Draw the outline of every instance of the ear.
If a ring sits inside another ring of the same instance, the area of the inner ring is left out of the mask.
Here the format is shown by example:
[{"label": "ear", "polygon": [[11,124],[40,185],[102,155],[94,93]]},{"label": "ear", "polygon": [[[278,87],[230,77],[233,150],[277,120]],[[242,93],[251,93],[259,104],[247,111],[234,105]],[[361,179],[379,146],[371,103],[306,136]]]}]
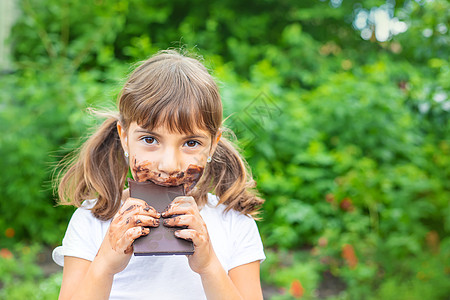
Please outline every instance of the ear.
[{"label": "ear", "polygon": [[128,138],[127,133],[123,126],[122,126],[120,122],[117,122],[117,130],[121,141],[122,147],[124,151],[128,152]]}]

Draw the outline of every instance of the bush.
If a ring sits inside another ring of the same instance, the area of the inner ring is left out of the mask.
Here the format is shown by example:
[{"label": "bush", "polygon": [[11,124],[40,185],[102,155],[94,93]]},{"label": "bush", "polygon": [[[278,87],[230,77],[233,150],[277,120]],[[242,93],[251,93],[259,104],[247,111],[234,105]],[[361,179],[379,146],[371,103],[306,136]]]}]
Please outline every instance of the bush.
[{"label": "bush", "polygon": [[46,278],[41,269],[37,264],[36,258],[42,247],[35,244],[30,246],[25,246],[18,244],[11,251],[6,248],[0,249],[0,298],[5,299],[17,300],[22,299],[57,299],[62,280],[62,273],[56,273]]}]

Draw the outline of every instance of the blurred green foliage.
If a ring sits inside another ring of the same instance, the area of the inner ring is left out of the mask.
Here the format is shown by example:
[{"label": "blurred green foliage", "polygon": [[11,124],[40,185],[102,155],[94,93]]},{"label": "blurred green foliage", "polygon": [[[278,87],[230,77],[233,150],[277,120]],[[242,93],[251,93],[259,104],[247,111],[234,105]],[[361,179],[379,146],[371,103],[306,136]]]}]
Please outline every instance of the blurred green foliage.
[{"label": "blurred green foliage", "polygon": [[42,248],[35,244],[32,247],[21,244],[17,244],[12,248],[12,252],[4,248],[0,250],[0,298],[9,300],[32,299],[40,300],[41,299],[57,299],[62,280],[62,273],[57,273],[53,274],[45,278],[41,269],[37,264],[37,257]]},{"label": "blurred green foliage", "polygon": [[[182,47],[202,54],[220,84],[227,119],[225,124],[235,131],[264,197],[263,220],[259,224],[269,259],[262,265],[262,280],[285,292],[273,299],[305,298],[317,299],[321,280],[326,271],[345,286],[345,291],[328,299],[443,299],[450,294],[450,206],[450,65],[449,4],[446,0],[426,1],[283,1],[173,1],[111,0],[93,1],[21,0],[22,13],[13,30],[11,41],[14,46],[14,70],[0,76],[0,158],[0,168],[6,172],[0,178],[0,237],[1,247],[13,248],[17,241],[38,242],[53,245],[60,243],[73,208],[56,207],[50,188],[53,166],[82,140],[97,122],[84,112],[88,106],[105,107],[112,103],[131,64],[167,47]],[[374,38],[363,40],[352,24],[357,11],[390,6],[392,14],[408,24],[408,30],[382,43]]]}]

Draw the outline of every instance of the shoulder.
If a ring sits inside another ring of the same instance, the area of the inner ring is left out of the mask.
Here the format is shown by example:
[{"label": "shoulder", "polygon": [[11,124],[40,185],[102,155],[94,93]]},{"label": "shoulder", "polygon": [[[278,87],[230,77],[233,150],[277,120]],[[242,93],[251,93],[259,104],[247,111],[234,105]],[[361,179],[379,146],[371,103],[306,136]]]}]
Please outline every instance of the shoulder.
[{"label": "shoulder", "polygon": [[92,200],[85,200],[79,208],[75,211],[70,220],[68,228],[68,232],[73,230],[76,231],[83,231],[85,235],[87,230],[92,232],[99,231],[103,232],[105,228],[109,226],[111,220],[103,221],[95,217],[92,212],[92,208],[96,205],[96,199]]},{"label": "shoulder", "polygon": [[96,218],[92,213],[91,209],[95,206],[96,200],[86,200],[73,214],[70,220],[64,237],[62,242],[62,246],[55,249],[53,253],[53,259],[57,264],[62,265],[64,256],[72,256],[81,258],[92,261],[99,247],[109,225],[110,221],[102,221]]},{"label": "shoulder", "polygon": [[97,202],[97,199],[89,199],[91,200],[87,200],[83,201],[83,202],[80,208],[87,210],[89,210],[93,208]]},{"label": "shoulder", "polygon": [[213,226],[219,226],[231,234],[235,236],[239,236],[247,233],[259,236],[259,232],[255,220],[250,216],[242,213],[233,209],[227,209],[227,206],[223,204],[219,204],[219,199],[216,195],[208,194],[208,201],[206,205],[202,208],[201,213],[202,217],[204,218],[207,225],[211,224]]},{"label": "shoulder", "polygon": [[247,215],[233,209],[227,209],[227,205],[219,204],[219,200],[217,196],[210,194],[208,196],[208,203],[201,209],[201,214],[207,226],[215,250],[227,271],[235,267],[255,261],[263,261],[265,258],[262,242],[256,222],[251,216]]},{"label": "shoulder", "polygon": [[95,224],[101,225],[104,221],[102,221],[98,219],[93,215],[92,210],[92,209],[95,205],[97,201],[96,199],[91,199],[93,200],[85,200],[80,207],[76,209],[71,218],[69,224],[69,228],[70,228],[74,226],[82,226],[82,224],[86,224],[87,225],[92,226]]},{"label": "shoulder", "polygon": [[255,223],[254,219],[250,216],[242,213],[233,209],[227,209],[227,206],[224,204],[219,204],[219,198],[215,195],[208,193],[208,200],[206,204],[202,209],[202,214],[213,215],[223,221],[231,222],[236,223],[246,223],[250,224]]}]

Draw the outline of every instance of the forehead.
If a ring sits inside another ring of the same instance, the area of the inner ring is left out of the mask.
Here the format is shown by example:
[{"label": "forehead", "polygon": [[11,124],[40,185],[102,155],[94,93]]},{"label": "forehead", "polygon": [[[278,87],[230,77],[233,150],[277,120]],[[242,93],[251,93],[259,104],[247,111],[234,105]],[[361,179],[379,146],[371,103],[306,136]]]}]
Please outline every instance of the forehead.
[{"label": "forehead", "polygon": [[174,136],[182,137],[191,136],[198,136],[208,138],[212,137],[208,130],[201,128],[197,126],[191,128],[190,132],[182,132],[169,127],[164,125],[160,125],[156,127],[152,128],[146,128],[142,127],[135,122],[130,123],[129,132],[132,133],[137,133],[142,132],[140,133],[151,132],[156,133],[163,136],[169,136],[167,135]]}]

